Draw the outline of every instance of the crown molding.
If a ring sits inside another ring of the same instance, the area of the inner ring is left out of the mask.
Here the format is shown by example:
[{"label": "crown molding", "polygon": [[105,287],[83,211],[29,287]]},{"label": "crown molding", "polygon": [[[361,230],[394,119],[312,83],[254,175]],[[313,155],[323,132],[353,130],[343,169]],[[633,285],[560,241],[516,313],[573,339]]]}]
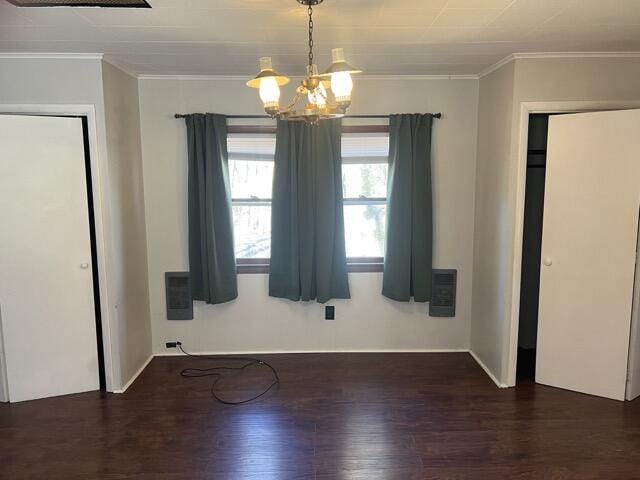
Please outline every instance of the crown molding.
[{"label": "crown molding", "polygon": [[636,58],[640,57],[640,51],[624,51],[600,52],[594,51],[596,52],[542,52],[520,53],[514,53],[513,55],[515,59],[536,58]]},{"label": "crown molding", "polygon": [[[510,54],[476,74],[434,74],[414,75],[366,74],[358,76],[358,80],[374,81],[393,80],[477,80],[497,70],[507,64],[517,59],[583,58],[640,58],[640,51],[630,51],[626,52],[526,52]],[[48,59],[97,60],[103,60],[135,78],[145,80],[212,80],[245,81],[251,76],[245,75],[155,74],[142,74],[121,63],[110,56],[100,53],[63,53],[41,52],[0,52],[0,59]],[[295,80],[304,78],[301,76],[290,77]]]},{"label": "crown molding", "polygon": [[127,74],[135,79],[139,79],[139,73],[132,69],[127,65],[120,62],[107,55],[103,56],[103,61],[109,64]]},{"label": "crown molding", "polygon": [[[479,78],[477,74],[457,75],[450,75],[443,74],[439,75],[358,75],[357,80],[374,80],[378,81],[385,80],[476,80]],[[191,75],[171,74],[167,75],[161,74],[139,74],[137,79],[144,80],[214,80],[247,81],[251,76],[249,75]],[[300,76],[291,76],[292,81],[305,78]]]},{"label": "crown molding", "polygon": [[495,71],[514,60],[515,58],[514,54],[510,54],[505,57],[481,71],[478,75],[478,78],[481,78]]},{"label": "crown molding", "polygon": [[406,75],[398,74],[394,75],[374,74],[369,75],[365,74],[361,74],[356,78],[363,80],[474,80],[478,79],[477,74],[435,74],[413,75]]},{"label": "crown molding", "polygon": [[0,59],[62,59],[85,60],[103,60],[104,54],[100,53],[63,53],[41,52],[0,52]]},{"label": "crown molding", "polygon": [[39,59],[68,60],[95,60],[104,61],[121,70],[134,78],[138,78],[138,73],[134,71],[130,68],[107,55],[100,53],[63,53],[41,52],[0,52],[0,59],[30,59],[34,60]]},{"label": "crown molding", "polygon": [[[251,75],[225,75],[183,74],[139,74],[137,79],[144,80],[192,80],[196,81],[201,80],[217,80],[240,81],[246,81],[250,79]],[[299,78],[297,77],[289,77],[292,78]]]},{"label": "crown molding", "polygon": [[640,58],[640,51],[630,51],[628,52],[529,52],[515,53],[508,55],[502,59],[483,70],[478,75],[479,79],[489,74],[516,59],[541,59],[564,58]]}]

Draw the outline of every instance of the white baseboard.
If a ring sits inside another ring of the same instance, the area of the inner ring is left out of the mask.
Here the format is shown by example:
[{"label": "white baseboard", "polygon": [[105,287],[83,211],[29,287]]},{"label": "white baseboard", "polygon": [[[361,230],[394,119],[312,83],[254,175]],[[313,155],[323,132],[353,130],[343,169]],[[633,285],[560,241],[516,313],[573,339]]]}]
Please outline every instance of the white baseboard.
[{"label": "white baseboard", "polygon": [[499,388],[507,388],[509,386],[499,381],[489,369],[475,353],[471,350],[468,350],[469,353],[478,364]]},{"label": "white baseboard", "polygon": [[[325,350],[303,351],[236,351],[214,352],[210,351],[206,352],[189,352],[196,355],[257,355],[280,354],[301,354],[324,353],[469,353],[472,357],[491,379],[499,388],[508,388],[508,385],[501,383],[473,351],[469,349],[386,349],[382,350]],[[182,356],[183,354],[178,351],[152,354],[126,384],[120,389],[112,391],[115,393],[124,393],[144,370],[154,357],[161,357]]]},{"label": "white baseboard", "polygon": [[[335,350],[279,350],[249,351],[206,351],[192,352],[188,352],[195,355],[255,355],[300,354],[355,353],[470,353],[469,349],[444,348],[446,349],[357,349]],[[179,356],[184,355],[178,350],[156,353],[153,355],[159,357]]]},{"label": "white baseboard", "polygon": [[120,389],[113,390],[112,394],[113,393],[120,394],[125,392],[129,388],[148,365],[151,362],[155,355],[151,354],[148,358],[138,370],[124,386]]}]

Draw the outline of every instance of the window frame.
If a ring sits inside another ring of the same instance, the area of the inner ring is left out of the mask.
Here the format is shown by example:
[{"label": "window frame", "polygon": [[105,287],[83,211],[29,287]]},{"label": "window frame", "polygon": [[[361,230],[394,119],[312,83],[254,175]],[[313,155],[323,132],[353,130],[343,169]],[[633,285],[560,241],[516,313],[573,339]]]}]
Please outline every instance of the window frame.
[{"label": "window frame", "polygon": [[[351,273],[363,273],[384,272],[384,257],[347,257],[347,271]],[[262,274],[269,273],[270,258],[236,258],[237,274]],[[276,126],[268,125],[229,125],[226,133],[235,134],[276,134]],[[342,133],[389,133],[389,124],[384,124],[378,125],[342,125]],[[362,198],[343,198],[343,205],[386,205],[386,197],[364,197]],[[272,205],[272,199],[244,198],[232,199],[232,206],[251,206]]]}]

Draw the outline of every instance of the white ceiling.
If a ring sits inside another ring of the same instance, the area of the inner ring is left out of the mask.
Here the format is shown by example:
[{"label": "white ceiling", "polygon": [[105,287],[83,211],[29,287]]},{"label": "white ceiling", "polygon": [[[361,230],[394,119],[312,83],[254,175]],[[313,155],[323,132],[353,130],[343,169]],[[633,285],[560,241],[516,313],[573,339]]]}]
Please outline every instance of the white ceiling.
[{"label": "white ceiling", "polygon": [[[371,74],[476,74],[513,52],[640,51],[640,0],[326,0],[314,10],[316,59],[321,70],[329,65],[331,47],[343,46],[350,62]],[[148,0],[153,9],[37,8],[19,8],[0,0],[0,52],[48,52],[105,53],[108,58],[138,74],[215,75],[254,75],[259,56],[272,56],[276,69],[288,75],[303,75],[306,59],[307,29],[306,8],[291,0]]]}]

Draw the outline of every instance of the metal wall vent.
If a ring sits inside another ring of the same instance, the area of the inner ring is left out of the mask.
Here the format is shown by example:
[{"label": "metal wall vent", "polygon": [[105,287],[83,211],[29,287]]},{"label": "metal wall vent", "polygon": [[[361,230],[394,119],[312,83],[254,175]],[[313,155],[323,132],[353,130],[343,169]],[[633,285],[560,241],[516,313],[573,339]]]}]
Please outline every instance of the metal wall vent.
[{"label": "metal wall vent", "polygon": [[193,319],[193,303],[192,298],[189,272],[165,272],[165,279],[166,303],[167,320],[189,320]]},{"label": "metal wall vent", "polygon": [[151,8],[151,5],[145,0],[7,0],[11,3],[19,7],[93,7],[116,8]]},{"label": "metal wall vent", "polygon": [[432,292],[429,307],[429,315],[433,317],[455,317],[456,294],[457,274],[457,270],[446,269],[434,270],[432,272]]}]

